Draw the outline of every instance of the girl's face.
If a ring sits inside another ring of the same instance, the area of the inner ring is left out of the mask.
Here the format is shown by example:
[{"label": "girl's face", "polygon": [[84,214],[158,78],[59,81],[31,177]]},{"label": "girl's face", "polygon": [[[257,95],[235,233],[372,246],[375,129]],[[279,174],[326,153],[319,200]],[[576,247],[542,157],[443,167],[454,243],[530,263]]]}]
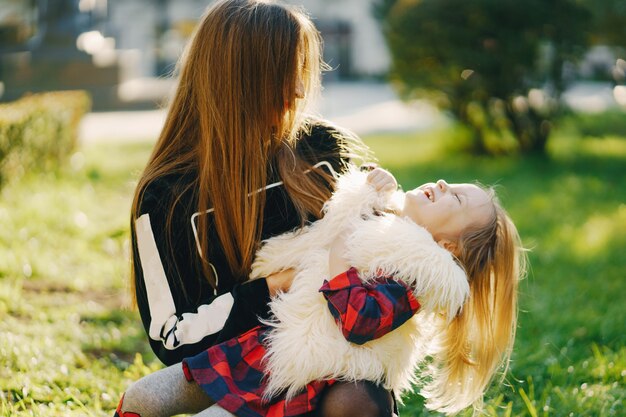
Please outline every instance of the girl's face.
[{"label": "girl's face", "polygon": [[401,215],[408,217],[417,224],[426,228],[437,242],[443,239],[456,240],[464,230],[473,225],[487,224],[493,213],[493,206],[490,195],[478,186],[471,184],[448,184],[444,180],[440,180],[435,183],[428,183],[406,193],[404,205]]}]

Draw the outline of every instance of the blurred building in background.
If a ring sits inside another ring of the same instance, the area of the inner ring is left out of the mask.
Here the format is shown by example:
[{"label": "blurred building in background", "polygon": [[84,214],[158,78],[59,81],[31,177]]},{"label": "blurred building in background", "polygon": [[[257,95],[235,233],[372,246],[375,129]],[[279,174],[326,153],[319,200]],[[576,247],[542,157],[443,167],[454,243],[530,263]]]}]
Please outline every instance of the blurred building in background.
[{"label": "blurred building in background", "polygon": [[314,20],[324,39],[324,59],[335,69],[332,73],[337,79],[359,77],[380,77],[388,72],[391,59],[379,23],[373,16],[372,10],[375,0],[287,0],[288,3],[301,5],[313,16]]},{"label": "blurred building in background", "polygon": [[[165,76],[171,73],[184,46],[205,9],[213,1],[207,0],[0,0],[0,101],[11,101],[29,92],[71,89],[85,89],[91,92],[95,109],[151,107],[171,91],[173,82]],[[372,14],[372,0],[288,0],[287,3],[302,5],[310,14],[324,38],[325,46],[324,58],[335,70],[326,75],[326,81],[363,78],[380,78],[388,72],[390,57],[379,26]]]},{"label": "blurred building in background", "polygon": [[108,13],[106,0],[0,0],[0,92],[2,101],[13,100],[28,92],[84,88],[89,90],[96,102],[112,102],[116,101],[114,85],[120,82],[119,66],[116,61],[114,40],[102,36]]}]

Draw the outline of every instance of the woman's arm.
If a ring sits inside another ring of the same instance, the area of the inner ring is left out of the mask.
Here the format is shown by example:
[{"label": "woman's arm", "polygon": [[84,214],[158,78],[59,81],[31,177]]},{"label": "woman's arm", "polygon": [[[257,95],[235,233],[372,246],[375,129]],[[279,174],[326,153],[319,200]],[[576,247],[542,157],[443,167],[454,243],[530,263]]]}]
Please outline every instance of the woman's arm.
[{"label": "woman's arm", "polygon": [[[196,249],[188,211],[183,208],[191,204],[184,195],[174,211],[172,228],[167,228],[167,218],[169,214],[168,199],[169,188],[160,183],[148,188],[140,207],[140,214],[133,227],[133,245],[137,303],[145,330],[152,348],[159,359],[166,364],[177,363],[185,357],[194,355],[214,344],[222,338],[235,336],[258,324],[257,316],[268,316],[269,289],[265,278],[232,286],[230,291],[216,294],[210,284],[194,266],[198,261],[194,253]],[[211,259],[223,284],[230,282],[237,282],[239,277],[228,276],[229,270],[217,252],[217,256]]]},{"label": "woman's arm", "polygon": [[[259,324],[258,318],[269,318],[270,293],[287,290],[291,282],[288,272],[239,284],[232,283],[247,281],[247,277],[233,277],[218,240],[214,235],[208,258],[215,268],[221,284],[219,294],[215,294],[208,282],[197,267],[196,244],[191,224],[190,209],[196,205],[191,187],[178,186],[179,177],[159,178],[149,185],[137,213],[137,222],[132,225],[137,304],[151,347],[162,362],[171,364],[198,353],[216,343],[238,335]],[[338,172],[347,163],[340,151],[339,144],[341,133],[321,124],[314,126],[311,134],[302,138],[302,142],[307,144],[307,156],[312,164],[325,160]],[[277,235],[293,229],[301,224],[293,205],[284,191],[276,187],[268,191],[264,224],[264,238]],[[170,235],[168,235],[167,221],[173,193],[178,197]]]},{"label": "woman's arm", "polygon": [[[180,197],[174,213],[170,239],[167,234],[168,200],[172,193],[172,186],[179,178],[173,180],[158,179],[148,186],[137,215],[137,222],[133,226],[133,244],[137,302],[144,327],[157,357],[166,364],[171,364],[198,353],[216,343],[236,336],[259,324],[258,318],[268,318],[270,296],[272,292],[288,290],[291,280],[288,271],[267,279],[261,278],[232,286],[228,292],[221,289],[230,287],[223,283],[247,281],[247,277],[234,277],[231,273],[217,239],[213,239],[209,259],[215,267],[221,283],[220,292],[217,296],[208,282],[194,266],[198,264],[198,259],[192,256],[196,248],[193,232],[191,228],[189,207],[194,207],[195,203],[188,188]],[[338,173],[347,162],[338,145],[342,133],[321,124],[314,126],[311,134],[302,138],[302,142],[307,144],[307,155],[311,163],[327,160]],[[264,219],[264,238],[287,232],[300,224],[295,210],[283,191],[277,187],[268,191]]]}]

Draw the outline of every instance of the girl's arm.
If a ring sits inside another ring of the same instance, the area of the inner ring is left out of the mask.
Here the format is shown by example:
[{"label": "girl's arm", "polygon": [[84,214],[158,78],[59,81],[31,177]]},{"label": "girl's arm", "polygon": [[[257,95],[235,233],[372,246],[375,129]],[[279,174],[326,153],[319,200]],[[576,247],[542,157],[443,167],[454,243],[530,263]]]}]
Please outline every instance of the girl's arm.
[{"label": "girl's arm", "polygon": [[383,336],[400,326],[412,317],[418,310],[420,305],[413,295],[413,291],[404,284],[389,277],[379,277],[366,283],[362,282],[355,268],[350,268],[329,281],[325,281],[320,290],[326,299],[329,310],[341,328],[342,333],[348,341],[359,345]]},{"label": "girl's arm", "polygon": [[409,320],[417,311],[420,306],[414,295],[413,290],[401,282],[389,277],[382,276],[364,283],[360,278],[356,269],[350,267],[343,255],[346,251],[345,239],[341,236],[331,247],[329,255],[329,267],[331,276],[336,277],[329,281],[325,281],[320,290],[327,301],[328,308],[339,325],[346,340],[356,344],[362,344],[385,335]]}]

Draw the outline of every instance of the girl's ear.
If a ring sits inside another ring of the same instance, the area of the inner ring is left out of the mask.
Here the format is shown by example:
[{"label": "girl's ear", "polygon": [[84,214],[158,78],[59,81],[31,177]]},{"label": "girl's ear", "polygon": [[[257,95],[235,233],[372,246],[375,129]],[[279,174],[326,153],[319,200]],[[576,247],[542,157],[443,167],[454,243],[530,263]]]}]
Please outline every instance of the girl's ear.
[{"label": "girl's ear", "polygon": [[446,238],[442,238],[437,241],[438,245],[452,253],[453,255],[458,256],[458,246],[457,242],[451,240]]}]

